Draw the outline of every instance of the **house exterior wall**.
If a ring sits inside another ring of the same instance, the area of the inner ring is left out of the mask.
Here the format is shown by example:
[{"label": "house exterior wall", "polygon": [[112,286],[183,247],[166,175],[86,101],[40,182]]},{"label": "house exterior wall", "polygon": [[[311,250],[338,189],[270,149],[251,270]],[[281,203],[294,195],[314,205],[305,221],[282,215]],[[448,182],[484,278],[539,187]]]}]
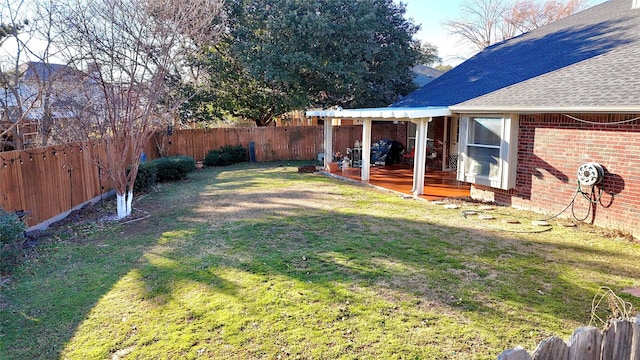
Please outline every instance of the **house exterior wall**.
[{"label": "house exterior wall", "polygon": [[[577,170],[580,165],[587,162],[598,162],[605,170],[604,182],[594,188],[597,196],[603,190],[601,198],[589,214],[589,202],[580,195],[576,196],[574,205],[562,214],[561,218],[572,218],[572,212],[579,219],[586,217],[585,221],[599,226],[618,229],[640,237],[640,120],[612,125],[606,124],[633,119],[640,114],[571,114],[582,121],[572,119],[562,114],[544,114],[540,115],[520,115],[516,188],[506,191],[479,186],[472,186],[472,197],[552,215],[559,213],[569,205],[578,187]],[[591,187],[582,187],[582,191],[590,191]]]},{"label": "house exterior wall", "polygon": [[409,134],[408,133],[408,123],[405,121],[399,121],[397,125],[396,126],[396,136],[395,140],[400,141],[406,150],[407,150],[407,142]]}]

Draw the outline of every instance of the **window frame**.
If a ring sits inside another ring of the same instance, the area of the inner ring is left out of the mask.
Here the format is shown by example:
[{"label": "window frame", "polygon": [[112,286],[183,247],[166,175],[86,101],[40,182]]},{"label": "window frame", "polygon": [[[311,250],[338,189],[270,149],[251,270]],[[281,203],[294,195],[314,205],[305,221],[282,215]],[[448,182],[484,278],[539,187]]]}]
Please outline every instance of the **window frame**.
[{"label": "window frame", "polygon": [[[408,120],[407,128],[407,132],[406,153],[410,152],[414,149],[416,142],[416,135],[417,123]],[[426,140],[427,147],[431,152],[435,152],[434,128],[431,122],[427,128],[427,142]]]},{"label": "window frame", "polygon": [[[517,144],[519,124],[519,117],[515,114],[466,114],[460,116],[459,131],[460,135],[457,180],[469,183],[487,186],[494,188],[506,190],[515,188],[516,181]],[[498,150],[499,156],[497,159],[498,169],[496,176],[478,174],[467,169],[467,163],[472,161],[469,155],[470,148],[479,149],[493,149]],[[495,119],[500,121],[500,145],[492,145],[470,142],[470,137],[472,129],[472,122],[476,119]]]}]

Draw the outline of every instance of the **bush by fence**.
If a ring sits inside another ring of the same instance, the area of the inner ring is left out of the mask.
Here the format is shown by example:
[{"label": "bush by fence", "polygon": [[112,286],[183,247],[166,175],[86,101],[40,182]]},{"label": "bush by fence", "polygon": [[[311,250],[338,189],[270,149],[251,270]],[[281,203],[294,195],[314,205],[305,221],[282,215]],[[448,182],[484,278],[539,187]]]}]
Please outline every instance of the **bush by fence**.
[{"label": "bush by fence", "polygon": [[148,190],[157,183],[157,168],[155,162],[151,161],[146,161],[139,164],[138,171],[134,185],[134,194]]},{"label": "bush by fence", "polygon": [[156,177],[159,182],[175,181],[185,179],[188,173],[195,170],[196,166],[195,167],[196,162],[191,156],[171,156],[152,160],[155,166],[156,172]]},{"label": "bush by fence", "polygon": [[508,350],[499,355],[498,360],[627,360],[640,360],[640,317],[630,319],[610,321],[609,325],[602,333],[596,327],[584,327],[575,331],[566,345],[562,339],[556,337],[552,337],[541,342],[532,355],[522,348]]},{"label": "bush by fence", "polygon": [[23,233],[25,229],[25,226],[18,215],[14,213],[9,213],[0,207],[0,274],[9,273],[13,266],[18,263],[21,257],[22,251]]},{"label": "bush by fence", "polygon": [[231,146],[230,145],[221,147],[219,150],[210,150],[205,157],[203,162],[204,166],[225,166],[233,164],[247,161],[247,150],[241,145]]}]

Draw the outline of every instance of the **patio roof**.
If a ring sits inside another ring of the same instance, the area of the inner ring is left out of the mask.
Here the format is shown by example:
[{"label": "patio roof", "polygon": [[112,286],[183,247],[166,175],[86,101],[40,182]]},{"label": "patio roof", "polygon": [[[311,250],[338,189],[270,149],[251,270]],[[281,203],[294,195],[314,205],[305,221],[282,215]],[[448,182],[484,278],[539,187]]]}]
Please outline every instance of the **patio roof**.
[{"label": "patio roof", "polygon": [[406,120],[437,117],[444,116],[448,116],[452,114],[448,107],[386,107],[382,108],[341,109],[313,110],[306,111],[306,116],[313,116],[337,118],[367,119],[396,121],[397,120]]}]

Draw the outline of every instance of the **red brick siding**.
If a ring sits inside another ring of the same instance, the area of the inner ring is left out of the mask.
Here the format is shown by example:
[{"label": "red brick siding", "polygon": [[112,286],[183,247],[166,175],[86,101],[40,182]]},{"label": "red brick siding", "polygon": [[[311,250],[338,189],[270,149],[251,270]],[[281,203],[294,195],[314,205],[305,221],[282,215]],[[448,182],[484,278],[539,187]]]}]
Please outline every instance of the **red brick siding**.
[{"label": "red brick siding", "polygon": [[[493,192],[496,202],[552,215],[561,211],[569,204],[577,188],[576,170],[582,163],[594,161],[601,164],[605,169],[605,180],[600,186],[605,192],[595,211],[587,220],[597,225],[626,231],[640,236],[640,120],[618,125],[606,125],[606,123],[617,122],[633,118],[639,115],[587,115],[573,114],[572,116],[598,124],[586,124],[561,114],[545,114],[543,115],[521,115],[520,120],[516,188],[510,191],[503,191],[477,186],[477,189]],[[575,215],[580,218],[585,216],[588,209],[588,202],[579,195],[575,202]],[[571,217],[571,209],[567,209],[562,217]]]},{"label": "red brick siding", "polygon": [[405,148],[406,150],[407,144],[408,133],[407,135],[408,128],[408,123],[404,121],[400,121],[397,125],[397,135],[395,139],[398,141],[400,141]]}]

